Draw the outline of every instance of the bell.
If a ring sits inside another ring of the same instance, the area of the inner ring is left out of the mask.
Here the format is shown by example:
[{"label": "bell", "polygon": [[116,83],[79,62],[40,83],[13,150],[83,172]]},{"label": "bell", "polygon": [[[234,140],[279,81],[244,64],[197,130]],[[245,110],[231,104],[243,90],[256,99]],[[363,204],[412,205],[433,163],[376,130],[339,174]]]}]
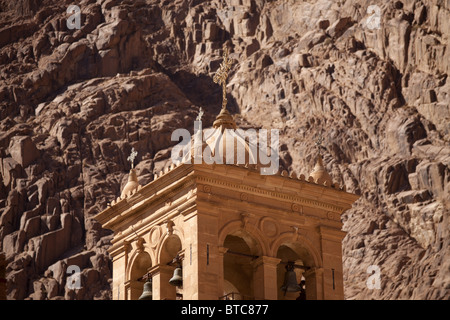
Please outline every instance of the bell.
[{"label": "bell", "polygon": [[169,281],[170,284],[174,286],[182,286],[183,282],[182,275],[182,269],[180,265],[179,265],[175,268],[173,276]]},{"label": "bell", "polygon": [[297,292],[301,290],[301,286],[297,283],[297,279],[296,274],[294,270],[293,271],[294,267],[291,263],[286,266],[286,271],[284,283],[282,287],[281,288],[282,291],[287,292]]},{"label": "bell", "polygon": [[139,300],[152,300],[152,279],[150,276],[147,281],[144,283],[143,292],[142,294],[139,298]]}]

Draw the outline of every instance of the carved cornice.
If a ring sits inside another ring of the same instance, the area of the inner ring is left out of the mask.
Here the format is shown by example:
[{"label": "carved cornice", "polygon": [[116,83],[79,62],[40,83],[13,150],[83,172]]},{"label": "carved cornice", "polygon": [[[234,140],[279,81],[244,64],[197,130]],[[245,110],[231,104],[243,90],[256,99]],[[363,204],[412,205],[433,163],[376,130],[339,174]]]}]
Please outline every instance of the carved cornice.
[{"label": "carved cornice", "polygon": [[322,209],[328,211],[330,211],[341,214],[346,208],[321,201],[317,200],[309,199],[303,197],[290,194],[284,194],[280,192],[258,188],[251,186],[234,183],[227,181],[201,176],[197,176],[197,182],[204,183],[208,190],[211,190],[211,186],[220,186],[231,189],[235,191],[239,191],[256,195],[269,197],[278,199],[300,205],[305,206]]},{"label": "carved cornice", "polygon": [[159,205],[169,211],[174,207],[173,201],[167,201],[171,199],[176,199],[176,196],[181,190],[194,187],[195,182],[192,177],[186,177],[174,185],[166,186],[160,190],[154,189],[147,190],[145,189],[141,189],[125,202],[123,207],[121,207],[119,211],[118,208],[112,207],[102,212],[96,216],[96,219],[102,223],[103,227],[114,230],[114,226],[118,225],[122,221],[129,218],[132,215],[139,215],[148,209],[149,206],[154,205]]}]

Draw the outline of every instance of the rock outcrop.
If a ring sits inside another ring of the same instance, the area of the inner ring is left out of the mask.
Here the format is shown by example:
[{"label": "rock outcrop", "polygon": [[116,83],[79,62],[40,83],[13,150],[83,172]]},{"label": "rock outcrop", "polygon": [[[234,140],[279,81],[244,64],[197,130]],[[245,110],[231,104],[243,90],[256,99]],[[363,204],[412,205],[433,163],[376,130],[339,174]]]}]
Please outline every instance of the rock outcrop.
[{"label": "rock outcrop", "polygon": [[[144,185],[170,163],[171,133],[178,128],[192,129],[199,107],[205,110],[204,127],[210,127],[221,106],[221,88],[212,82],[212,74],[220,66],[223,44],[229,47],[235,60],[229,79],[228,92],[229,108],[240,127],[280,128],[281,165],[284,170],[308,174],[315,164],[314,138],[321,132],[324,138],[323,164],[334,180],[363,196],[342,218],[347,235],[343,243],[345,294],[347,299],[450,299],[450,241],[449,228],[450,182],[450,47],[450,7],[448,1],[435,0],[369,1],[288,1],[230,0],[222,1],[80,0],[81,18],[80,29],[68,29],[67,24],[69,2],[45,0],[22,0],[17,2],[0,1],[0,248],[6,254],[8,299],[111,299],[111,260],[106,250],[110,246],[111,232],[103,229],[92,217],[119,195],[127,181],[129,165],[126,159],[132,147],[139,152],[136,167],[140,184]],[[68,267],[75,265],[81,269],[81,289],[71,288]],[[380,290],[367,285],[371,266],[377,266],[381,277]]]}]

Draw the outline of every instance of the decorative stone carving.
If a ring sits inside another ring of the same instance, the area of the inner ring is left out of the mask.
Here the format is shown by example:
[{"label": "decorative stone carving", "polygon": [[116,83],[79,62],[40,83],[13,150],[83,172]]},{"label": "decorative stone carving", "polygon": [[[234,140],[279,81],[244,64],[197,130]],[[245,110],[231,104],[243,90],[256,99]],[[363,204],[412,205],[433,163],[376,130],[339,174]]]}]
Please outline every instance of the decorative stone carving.
[{"label": "decorative stone carving", "polygon": [[293,241],[297,241],[301,233],[300,232],[300,228],[296,226],[290,226],[292,227],[294,231],[293,230],[293,235],[292,239]]},{"label": "decorative stone carving", "polygon": [[248,222],[250,215],[251,214],[245,213],[241,213],[240,216],[241,222],[241,226],[244,230],[245,229],[248,223]]},{"label": "decorative stone carving", "polygon": [[144,251],[144,247],[145,241],[142,237],[138,238],[136,243],[137,251],[140,252]]},{"label": "decorative stone carving", "polygon": [[299,214],[303,215],[303,207],[300,205],[296,203],[293,203],[291,206],[292,211],[295,212],[299,213]]},{"label": "decorative stone carving", "polygon": [[337,221],[341,221],[341,219],[339,214],[335,212],[328,211],[327,214],[327,218],[330,220]]},{"label": "decorative stone carving", "polygon": [[173,228],[175,224],[174,223],[172,220],[166,220],[165,223],[166,223],[167,233],[169,236],[173,234]]},{"label": "decorative stone carving", "polygon": [[150,230],[149,234],[149,238],[150,246],[155,249],[158,244],[162,234],[162,231],[160,226],[155,226]]},{"label": "decorative stone carving", "polygon": [[276,220],[272,218],[268,217],[263,217],[260,222],[260,226],[259,227],[262,232],[269,237],[274,238],[272,237],[276,237],[279,233],[279,229]]}]

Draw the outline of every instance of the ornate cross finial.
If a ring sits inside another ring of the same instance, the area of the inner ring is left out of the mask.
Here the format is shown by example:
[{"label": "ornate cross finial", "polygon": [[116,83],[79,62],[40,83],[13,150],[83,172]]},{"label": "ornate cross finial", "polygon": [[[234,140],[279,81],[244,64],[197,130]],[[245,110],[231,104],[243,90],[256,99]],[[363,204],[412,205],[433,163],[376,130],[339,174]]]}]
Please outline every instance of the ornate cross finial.
[{"label": "ornate cross finial", "polygon": [[204,113],[201,107],[200,106],[198,115],[196,119],[198,121],[202,121],[201,119]]},{"label": "ornate cross finial", "polygon": [[129,157],[126,159],[131,162],[131,167],[133,170],[134,166],[134,161],[138,153],[139,152],[135,151],[134,146],[131,151],[131,153]]},{"label": "ornate cross finial", "polygon": [[322,133],[319,133],[319,134],[316,140],[315,144],[318,150],[319,156],[321,153],[321,149],[323,148],[322,144],[324,140],[323,135],[322,137]]},{"label": "ornate cross finial", "polygon": [[227,102],[226,95],[226,81],[231,67],[232,61],[233,60],[228,57],[228,48],[224,47],[223,61],[220,65],[220,66],[213,79],[214,82],[218,84],[222,85],[223,92],[223,96],[222,109],[226,109]]}]

